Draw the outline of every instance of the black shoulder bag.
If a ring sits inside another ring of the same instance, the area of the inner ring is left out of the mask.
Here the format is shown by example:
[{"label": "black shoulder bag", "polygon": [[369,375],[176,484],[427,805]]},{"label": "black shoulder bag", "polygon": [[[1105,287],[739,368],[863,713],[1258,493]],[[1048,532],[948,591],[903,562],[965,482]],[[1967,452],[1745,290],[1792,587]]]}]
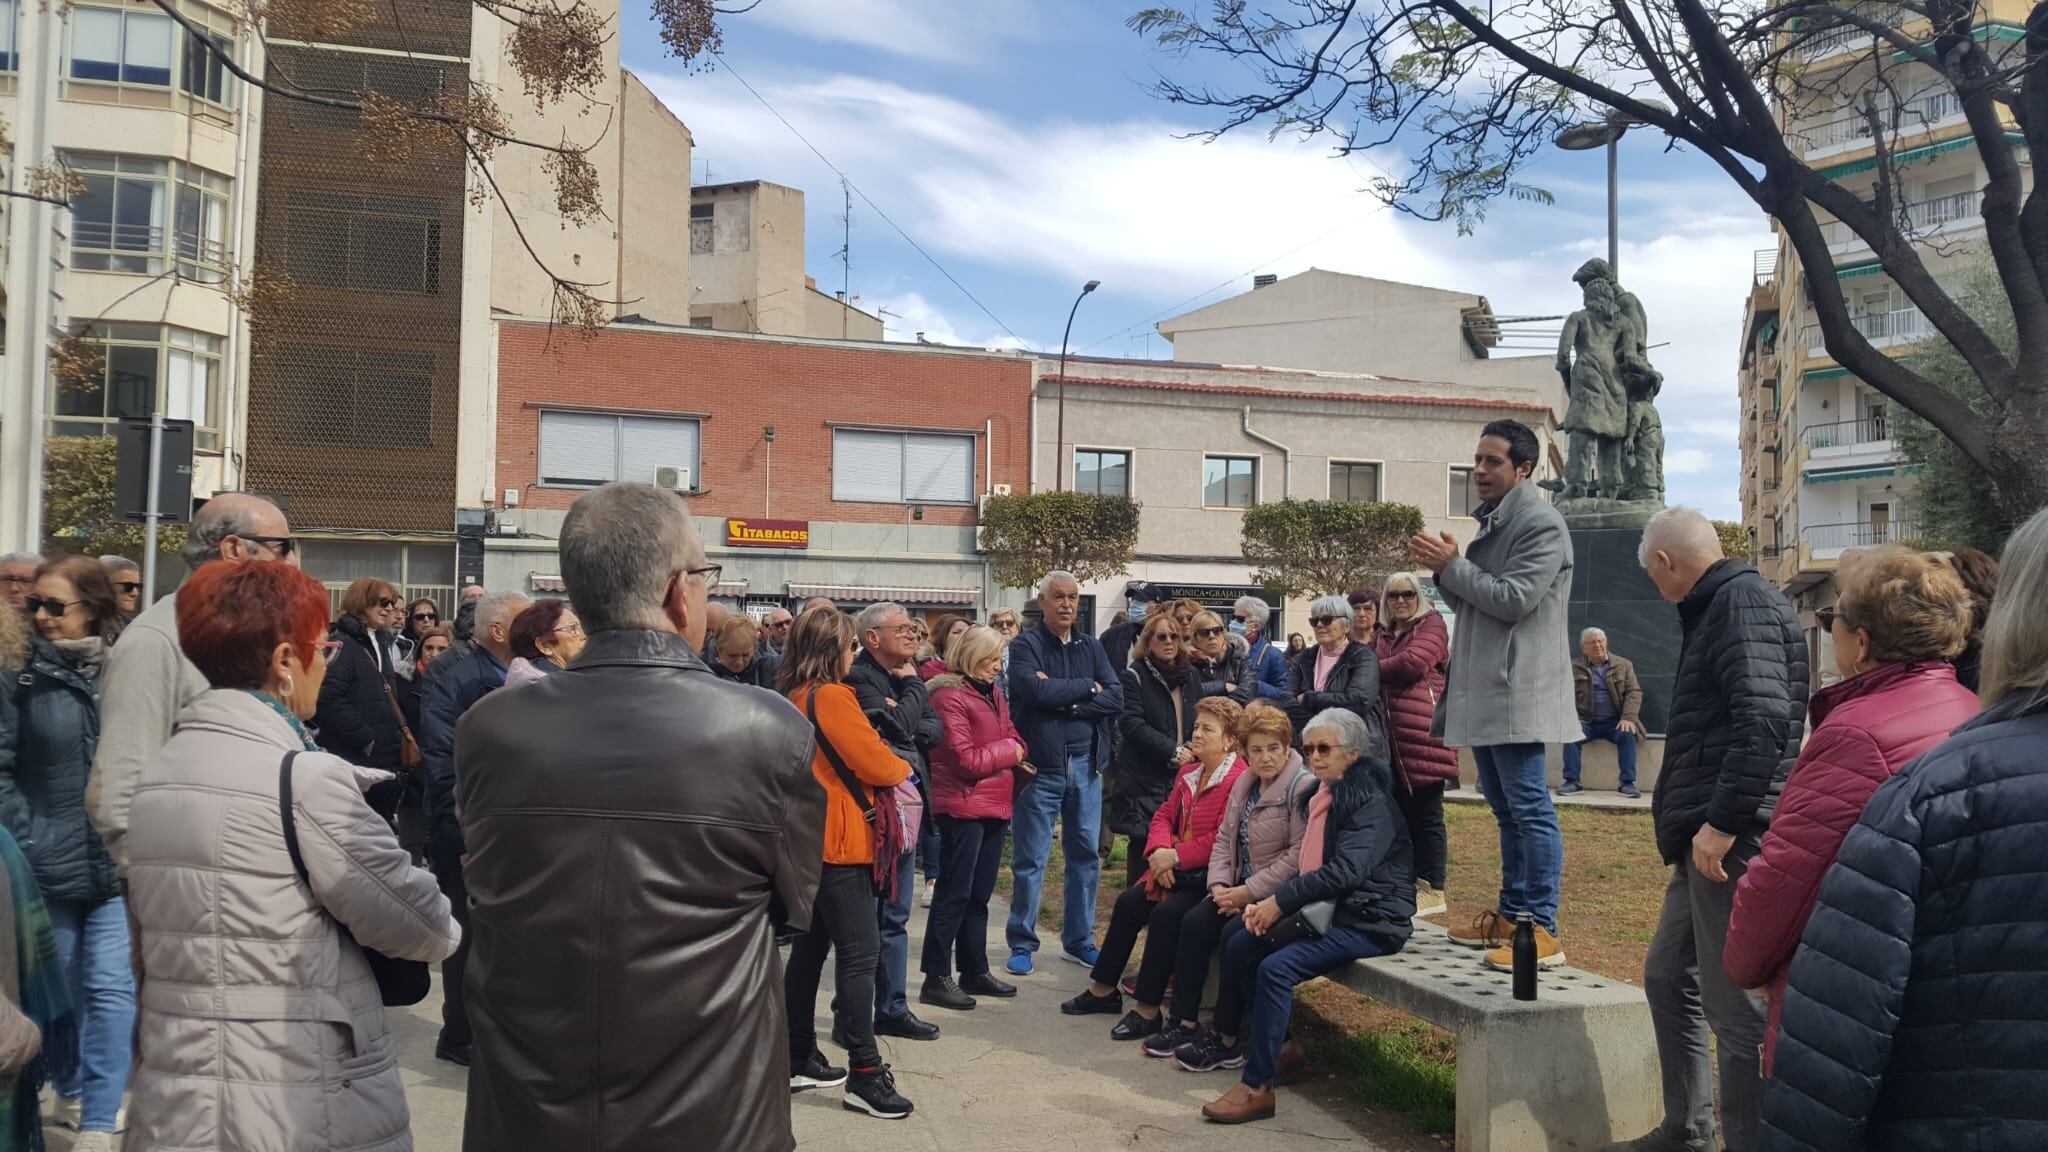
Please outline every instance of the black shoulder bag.
[{"label": "black shoulder bag", "polygon": [[[431,978],[427,962],[394,958],[357,943],[379,987],[382,1003],[388,1007],[411,1006],[425,999],[430,989]],[[285,845],[295,871],[311,890],[310,878],[301,853],[293,810],[292,772],[297,750],[284,755],[279,772],[279,802]],[[346,926],[337,922],[338,931],[353,938]]]}]

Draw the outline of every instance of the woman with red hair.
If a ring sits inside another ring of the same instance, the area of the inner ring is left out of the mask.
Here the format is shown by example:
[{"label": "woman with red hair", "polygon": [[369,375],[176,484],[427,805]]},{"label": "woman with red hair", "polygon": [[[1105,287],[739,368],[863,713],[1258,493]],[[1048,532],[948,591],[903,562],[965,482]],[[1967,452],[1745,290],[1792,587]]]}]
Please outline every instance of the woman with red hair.
[{"label": "woman with red hair", "polygon": [[454,953],[461,934],[432,874],[416,867],[362,792],[390,775],[318,750],[302,721],[314,714],[336,641],[326,640],[327,596],[320,583],[289,564],[223,561],[201,567],[179,591],[176,608],[180,648],[213,686],[182,710],[175,735],[142,770],[131,810],[129,904],[144,939],[142,982],[152,991],[142,1006],[127,1146],[229,1151],[284,1147],[410,1149],[409,1115],[386,1024],[382,995],[362,949],[414,961],[436,962]]}]

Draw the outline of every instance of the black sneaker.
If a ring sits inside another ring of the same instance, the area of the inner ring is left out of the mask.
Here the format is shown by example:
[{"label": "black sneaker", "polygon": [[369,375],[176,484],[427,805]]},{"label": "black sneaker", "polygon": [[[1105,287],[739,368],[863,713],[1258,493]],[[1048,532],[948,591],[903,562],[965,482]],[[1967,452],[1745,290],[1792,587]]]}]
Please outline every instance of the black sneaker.
[{"label": "black sneaker", "polygon": [[1085,989],[1078,994],[1060,1005],[1060,1011],[1064,1014],[1072,1016],[1095,1014],[1114,1014],[1122,1011],[1122,995],[1116,991],[1102,997],[1094,996],[1090,990]]},{"label": "black sneaker", "polygon": [[1017,986],[996,978],[991,973],[983,973],[978,975],[962,976],[957,984],[964,992],[976,996],[988,996],[998,998],[1014,998],[1017,994]]},{"label": "black sneaker", "polygon": [[846,1069],[833,1066],[814,1048],[808,1059],[794,1066],[790,1076],[790,1089],[792,1093],[817,1088],[828,1088],[840,1086],[847,1081],[848,1073]]},{"label": "black sneaker", "polygon": [[1135,1010],[1127,1012],[1111,1032],[1111,1039],[1115,1041],[1128,1041],[1141,1039],[1151,1036],[1163,1027],[1163,1013],[1147,1019]]},{"label": "black sneaker", "polygon": [[914,1105],[897,1092],[890,1067],[885,1064],[871,1070],[854,1070],[848,1078],[842,1104],[846,1110],[860,1112],[884,1119],[899,1119],[907,1117],[914,1109]]},{"label": "black sneaker", "polygon": [[1199,1073],[1244,1067],[1245,1059],[1238,1046],[1223,1045],[1220,1035],[1212,1029],[1205,1028],[1199,1036],[1175,1051],[1174,1058],[1177,1065],[1186,1071]]},{"label": "black sneaker", "polygon": [[454,1041],[443,1036],[437,1039],[435,1050],[435,1058],[465,1067],[471,1065],[473,1048],[471,1043]]},{"label": "black sneaker", "polygon": [[1188,1027],[1172,1021],[1144,1040],[1141,1046],[1143,1053],[1149,1057],[1164,1059],[1171,1059],[1179,1047],[1194,1040],[1203,1029],[1199,1025]]},{"label": "black sneaker", "polygon": [[973,1010],[976,1006],[976,1000],[969,995],[949,976],[929,976],[924,980],[919,997],[919,1002],[926,1005],[959,1011]]},{"label": "black sneaker", "polygon": [[907,1010],[900,1016],[877,1017],[874,1024],[874,1035],[885,1036],[918,1041],[929,1041],[938,1039],[942,1030],[936,1025],[923,1021]]}]

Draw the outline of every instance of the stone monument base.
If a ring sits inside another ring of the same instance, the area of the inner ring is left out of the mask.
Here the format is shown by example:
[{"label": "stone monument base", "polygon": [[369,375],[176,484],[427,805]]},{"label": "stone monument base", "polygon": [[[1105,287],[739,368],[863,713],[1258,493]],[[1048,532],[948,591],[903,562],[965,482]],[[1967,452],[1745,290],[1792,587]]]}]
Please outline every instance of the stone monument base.
[{"label": "stone monument base", "polygon": [[1554,499],[1554,505],[1574,531],[1581,529],[1642,529],[1655,514],[1665,508],[1661,501],[1636,501],[1597,497],[1582,497],[1575,499]]},{"label": "stone monument base", "polygon": [[1598,627],[1606,632],[1611,651],[1633,662],[1645,694],[1640,719],[1646,733],[1662,735],[1666,730],[1682,634],[1676,607],[1663,599],[1637,558],[1642,527],[1582,527],[1574,517],[1570,533],[1575,559],[1569,603],[1570,638],[1576,658],[1579,633],[1586,627]]}]

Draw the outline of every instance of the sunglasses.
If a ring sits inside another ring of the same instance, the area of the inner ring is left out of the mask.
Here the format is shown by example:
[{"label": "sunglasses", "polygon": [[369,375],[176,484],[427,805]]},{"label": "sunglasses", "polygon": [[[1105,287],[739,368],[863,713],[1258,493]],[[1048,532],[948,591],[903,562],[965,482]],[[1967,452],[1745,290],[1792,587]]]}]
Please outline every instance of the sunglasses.
[{"label": "sunglasses", "polygon": [[1018,621],[1006,619],[995,622],[993,626],[998,630],[1003,631],[1015,631],[1018,627]]},{"label": "sunglasses", "polygon": [[1333,616],[1324,615],[1320,616],[1311,617],[1310,622],[1313,627],[1320,628],[1328,627],[1338,622],[1341,619]]},{"label": "sunglasses", "polygon": [[1311,757],[1322,756],[1333,756],[1343,749],[1344,745],[1330,743],[1303,744],[1302,751],[1305,756]]},{"label": "sunglasses", "polygon": [[1221,627],[1207,627],[1196,630],[1195,634],[1197,638],[1210,638],[1221,635],[1226,631]]},{"label": "sunglasses", "polygon": [[294,553],[298,545],[294,537],[284,536],[268,536],[244,535],[235,538],[251,543],[263,545],[272,549],[280,557],[288,557]]},{"label": "sunglasses", "polygon": [[438,621],[438,617],[437,613],[431,612],[421,612],[412,614],[411,619],[416,622],[433,623]]},{"label": "sunglasses", "polygon": [[138,581],[123,581],[115,583],[116,589],[125,594],[135,594],[140,592],[142,588],[142,584]]},{"label": "sunglasses", "polygon": [[1835,608],[1816,610],[1815,616],[1816,622],[1823,631],[1831,631],[1835,623],[1841,616]]},{"label": "sunglasses", "polygon": [[381,609],[387,610],[398,607],[398,602],[392,598],[381,598],[376,601],[376,606]]},{"label": "sunglasses", "polygon": [[1417,598],[1417,593],[1413,591],[1396,591],[1387,593],[1386,599],[1390,601],[1399,600],[1413,600]]},{"label": "sunglasses", "polygon": [[73,607],[85,602],[82,601],[64,602],[56,599],[30,595],[25,602],[27,609],[31,615],[47,615],[53,617],[62,617]]}]

